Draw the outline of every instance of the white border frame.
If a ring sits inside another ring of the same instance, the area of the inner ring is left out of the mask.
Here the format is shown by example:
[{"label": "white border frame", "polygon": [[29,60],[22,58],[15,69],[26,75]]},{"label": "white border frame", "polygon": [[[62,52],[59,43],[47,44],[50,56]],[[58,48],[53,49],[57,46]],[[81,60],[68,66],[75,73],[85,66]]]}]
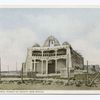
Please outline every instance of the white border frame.
[{"label": "white border frame", "polygon": [[[84,3],[66,3],[68,4],[64,3],[0,3],[0,9],[3,8],[100,8],[100,4],[98,3],[99,4],[95,3],[96,4],[92,3],[86,3],[88,4]],[[41,95],[49,95],[47,94],[52,95],[57,95],[61,94],[62,95],[67,95],[65,94],[70,95],[74,95],[72,94],[77,95],[81,95],[81,94],[85,95],[89,95],[87,94],[91,95],[95,94],[93,95],[100,95],[100,90],[0,90],[0,94],[3,95],[7,94],[12,95],[12,94],[15,95],[15,94],[20,95],[34,95],[32,94]]]}]

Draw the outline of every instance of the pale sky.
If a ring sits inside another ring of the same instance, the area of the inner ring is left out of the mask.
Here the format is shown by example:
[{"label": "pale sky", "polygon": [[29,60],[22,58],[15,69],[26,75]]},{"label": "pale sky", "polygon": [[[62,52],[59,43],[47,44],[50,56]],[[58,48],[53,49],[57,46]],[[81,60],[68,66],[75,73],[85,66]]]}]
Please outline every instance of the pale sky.
[{"label": "pale sky", "polygon": [[16,63],[17,61],[17,66],[19,70],[21,68],[21,64],[25,61],[27,52],[27,48],[32,46],[34,43],[38,43],[42,46],[45,40],[49,35],[53,35],[54,36],[58,39],[61,44],[65,41],[68,41],[72,46],[72,47],[83,55],[84,59],[89,61],[89,64],[98,64],[100,65],[100,19],[100,8],[64,8],[37,8],[15,8],[17,9],[12,8],[6,9],[8,8],[0,8],[0,55],[2,59],[2,70],[7,70],[9,65],[9,70],[15,70],[16,68]]}]

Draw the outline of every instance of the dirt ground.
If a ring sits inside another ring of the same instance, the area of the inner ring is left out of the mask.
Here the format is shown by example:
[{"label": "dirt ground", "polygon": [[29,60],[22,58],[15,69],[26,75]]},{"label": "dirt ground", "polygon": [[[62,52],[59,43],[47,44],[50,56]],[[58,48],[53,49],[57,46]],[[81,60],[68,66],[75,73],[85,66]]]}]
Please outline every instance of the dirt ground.
[{"label": "dirt ground", "polygon": [[[96,84],[96,86],[89,87],[84,85],[83,83],[80,87],[77,87],[75,84],[71,85],[66,85],[66,86],[63,84],[52,84],[54,83],[50,84],[43,84],[43,82],[35,83],[36,82],[30,83],[32,82],[18,84],[18,82],[7,82],[10,80],[12,81],[13,80],[21,81],[22,80],[17,78],[15,79],[16,78],[12,79],[7,79],[9,78],[5,79],[2,79],[3,83],[0,84],[0,90],[100,90],[100,83]],[[3,81],[6,80],[5,82]]]},{"label": "dirt ground", "polygon": [[52,85],[54,84],[49,85],[45,85],[38,83],[40,84],[30,84],[32,83],[24,84],[10,83],[6,83],[4,84],[0,84],[0,90],[100,90],[100,84],[97,85],[97,87],[88,87],[84,85],[80,86],[81,87],[77,87],[74,85],[65,86],[63,85]]}]

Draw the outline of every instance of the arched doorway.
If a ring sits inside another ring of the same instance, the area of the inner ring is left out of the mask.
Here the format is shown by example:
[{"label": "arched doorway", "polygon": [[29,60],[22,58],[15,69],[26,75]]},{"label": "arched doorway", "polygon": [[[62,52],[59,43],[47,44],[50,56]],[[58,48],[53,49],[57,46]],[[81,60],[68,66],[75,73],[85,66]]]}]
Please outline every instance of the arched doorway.
[{"label": "arched doorway", "polygon": [[48,63],[48,74],[53,73],[55,73],[55,60],[49,60]]}]

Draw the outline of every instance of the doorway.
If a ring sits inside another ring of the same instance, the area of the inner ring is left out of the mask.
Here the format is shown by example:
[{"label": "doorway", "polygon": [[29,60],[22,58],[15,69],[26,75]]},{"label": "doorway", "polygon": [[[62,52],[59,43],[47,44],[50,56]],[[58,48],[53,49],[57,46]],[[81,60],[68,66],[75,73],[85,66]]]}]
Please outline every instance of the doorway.
[{"label": "doorway", "polygon": [[48,63],[48,74],[53,73],[55,73],[55,60],[50,60]]}]

